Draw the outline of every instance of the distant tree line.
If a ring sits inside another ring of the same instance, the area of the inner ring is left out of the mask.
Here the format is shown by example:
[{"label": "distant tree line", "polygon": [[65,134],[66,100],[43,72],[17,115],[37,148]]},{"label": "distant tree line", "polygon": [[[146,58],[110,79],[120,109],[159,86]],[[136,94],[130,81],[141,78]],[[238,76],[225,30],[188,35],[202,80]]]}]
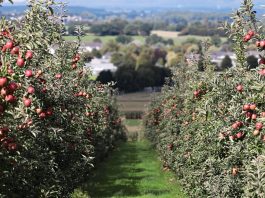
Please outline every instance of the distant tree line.
[{"label": "distant tree line", "polygon": [[142,90],[146,87],[160,87],[164,85],[165,83],[166,78],[171,76],[171,72],[170,70],[166,68],[162,68],[155,66],[154,67],[148,68],[140,68],[139,70],[135,70],[132,68],[121,67],[114,73],[113,73],[109,70],[105,70],[101,72],[97,78],[97,81],[99,81],[104,84],[106,84],[110,82],[116,82],[115,87],[119,89],[120,91],[129,92],[141,91]]},{"label": "distant tree line", "polygon": [[131,22],[125,20],[119,19],[113,19],[115,20],[101,22],[92,24],[90,27],[90,32],[100,36],[111,35],[123,35],[121,34],[128,35],[149,35],[152,29],[152,24],[145,22],[141,21],[137,21]]},{"label": "distant tree line", "polygon": [[99,36],[114,35],[120,35],[137,36],[135,35],[145,36],[150,35],[151,31],[154,30],[175,31],[179,31],[183,35],[189,35],[212,36],[216,35],[221,36],[225,36],[225,32],[219,29],[220,24],[216,22],[208,21],[207,20],[203,22],[199,21],[193,22],[188,23],[188,21],[181,17],[176,17],[174,18],[167,18],[163,21],[158,19],[159,20],[138,20],[130,21],[118,18],[107,21],[106,20],[93,22],[77,22],[68,24],[68,28],[67,30],[69,35],[75,35],[75,26],[80,25],[84,26],[84,33],[92,33]]},{"label": "distant tree line", "polygon": [[118,67],[117,71],[114,74],[109,71],[102,71],[97,78],[97,80],[103,83],[107,83],[111,81],[116,82],[116,86],[120,91],[131,92],[143,90],[146,87],[159,87],[164,85],[166,78],[171,76],[171,72],[170,69],[165,67],[167,59],[167,51],[163,49],[155,48],[156,49],[150,48],[147,44],[146,46],[138,47],[134,45],[130,45],[128,46],[118,46],[120,47],[113,52],[111,48],[107,51],[112,51],[112,56],[111,61],[114,65]]},{"label": "distant tree line", "polygon": [[203,23],[199,22],[195,22],[195,23],[190,24],[181,31],[181,35],[190,35],[207,36],[216,36],[216,35],[224,37],[226,35],[225,31],[224,31],[219,28],[220,26],[220,24],[216,23],[205,22]]},{"label": "distant tree line", "polygon": [[174,45],[174,40],[172,39],[165,39],[155,34],[153,34],[146,38],[146,44],[149,45],[154,45],[158,43],[161,43],[167,45]]}]

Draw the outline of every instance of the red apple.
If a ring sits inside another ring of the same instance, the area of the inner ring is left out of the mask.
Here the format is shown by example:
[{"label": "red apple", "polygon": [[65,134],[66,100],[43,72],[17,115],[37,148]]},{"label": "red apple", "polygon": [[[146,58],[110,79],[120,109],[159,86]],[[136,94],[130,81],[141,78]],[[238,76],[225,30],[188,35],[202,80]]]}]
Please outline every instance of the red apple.
[{"label": "red apple", "polygon": [[8,127],[5,127],[1,128],[1,129],[3,133],[8,133],[9,132],[9,128]]},{"label": "red apple", "polygon": [[10,94],[11,95],[8,95],[5,97],[5,101],[12,103],[15,102],[16,98],[16,97]]},{"label": "red apple", "polygon": [[251,104],[250,106],[250,110],[253,110],[253,112],[256,108],[256,104]]},{"label": "red apple", "polygon": [[45,112],[41,112],[39,115],[40,120],[41,119],[45,119],[46,117],[46,113]]},{"label": "red apple", "polygon": [[6,49],[12,49],[13,47],[13,42],[12,41],[8,41],[5,45]]},{"label": "red apple", "polygon": [[81,57],[80,57],[79,53],[78,55],[77,53],[73,59],[74,64],[75,63],[79,61]]},{"label": "red apple", "polygon": [[32,100],[27,98],[24,98],[23,102],[26,107],[30,107],[32,102]]},{"label": "red apple", "polygon": [[8,90],[13,93],[14,92],[18,89],[18,87],[17,83],[13,82],[9,82],[11,83],[8,85]]},{"label": "red apple", "polygon": [[27,92],[30,94],[34,94],[35,92],[35,90],[33,86],[29,86],[27,89]]},{"label": "red apple", "polygon": [[25,72],[25,76],[28,77],[28,78],[33,76],[33,71],[31,70],[26,70]]},{"label": "red apple", "polygon": [[242,138],[244,134],[242,133],[244,132],[238,132],[236,135],[237,138],[240,139]]},{"label": "red apple", "polygon": [[78,94],[78,96],[83,96],[83,92],[81,90]]},{"label": "red apple", "polygon": [[249,36],[252,37],[256,34],[255,33],[253,30],[250,30],[248,33]]},{"label": "red apple", "polygon": [[1,50],[4,54],[5,53],[7,49],[5,45],[1,48]]},{"label": "red apple", "polygon": [[173,150],[173,144],[172,143],[168,145],[168,149],[171,150]]},{"label": "red apple", "polygon": [[25,63],[24,59],[20,57],[17,59],[17,66],[20,67],[24,67]]},{"label": "red apple", "polygon": [[80,59],[81,58],[79,54],[77,54],[76,53],[75,58],[78,62]]},{"label": "red apple", "polygon": [[247,36],[244,36],[243,40],[244,42],[248,42],[251,38],[251,36],[249,35],[245,35]]},{"label": "red apple", "polygon": [[256,41],[256,46],[259,47],[260,47],[260,41]]},{"label": "red apple", "polygon": [[77,68],[77,64],[72,64],[72,69],[76,69]]},{"label": "red apple", "polygon": [[62,74],[59,73],[54,76],[58,79],[61,79],[62,78]]},{"label": "red apple", "polygon": [[252,120],[256,120],[257,118],[257,114],[252,114],[251,118]]},{"label": "red apple", "polygon": [[0,80],[0,87],[4,87],[6,84],[8,80],[6,77],[1,77]]},{"label": "red apple", "polygon": [[259,115],[262,117],[265,117],[265,112],[263,112]]},{"label": "red apple", "polygon": [[232,135],[231,135],[228,137],[232,140],[235,140],[236,136]]},{"label": "red apple", "polygon": [[199,97],[200,93],[199,89],[198,91],[197,89],[195,92],[194,90],[194,95],[196,98]]},{"label": "red apple", "polygon": [[42,70],[39,70],[35,73],[37,73],[36,76],[38,77],[42,75],[43,74]]},{"label": "red apple", "polygon": [[238,85],[236,88],[236,89],[238,92],[242,92],[243,90],[243,85]]},{"label": "red apple", "polygon": [[36,110],[37,115],[38,114],[42,113],[42,109],[38,108]]},{"label": "red apple", "polygon": [[259,65],[265,64],[265,58],[261,58],[259,61]]},{"label": "red apple", "polygon": [[19,53],[19,47],[15,47],[11,50],[11,54],[14,55],[18,55]]},{"label": "red apple", "polygon": [[[0,128],[0,137],[1,139],[1,135],[3,137],[4,135],[5,137],[8,132],[10,130],[6,127],[2,128]],[[2,140],[0,140],[0,141],[1,141]]]},{"label": "red apple", "polygon": [[243,126],[243,122],[239,121],[235,122],[237,123],[238,127],[242,127]]},{"label": "red apple", "polygon": [[15,143],[9,143],[8,146],[8,150],[11,151],[16,151],[17,149],[17,144]]},{"label": "red apple", "polygon": [[233,124],[232,127],[232,128],[236,130],[236,129],[240,128],[239,127],[237,122]]},{"label": "red apple", "polygon": [[250,112],[246,112],[246,116],[247,118],[251,118],[252,117],[252,113]]},{"label": "red apple", "polygon": [[33,124],[33,120],[32,119],[28,119],[26,122],[28,126],[29,124],[29,126]]},{"label": "red apple", "polygon": [[29,50],[26,52],[25,58],[28,59],[32,59],[33,57],[33,52]]},{"label": "red apple", "polygon": [[265,69],[261,69],[263,70],[259,70],[258,72],[261,76],[265,76]]},{"label": "red apple", "polygon": [[245,111],[249,111],[250,109],[250,105],[249,104],[245,104],[243,107],[244,112]]},{"label": "red apple", "polygon": [[9,75],[12,75],[14,72],[14,70],[10,68],[7,70],[7,71]]},{"label": "red apple", "polygon": [[235,176],[237,175],[239,171],[238,168],[232,168],[232,175]]},{"label": "red apple", "polygon": [[263,41],[260,41],[260,47],[264,48],[265,46],[265,40],[261,40]]},{"label": "red apple", "polygon": [[255,127],[257,130],[261,130],[263,128],[263,124],[259,122],[257,123],[256,123]]},{"label": "red apple", "polygon": [[45,87],[43,87],[41,91],[41,92],[45,94],[46,92],[47,94],[47,88]]},{"label": "red apple", "polygon": [[8,91],[6,87],[3,87],[1,90],[1,96],[5,97],[8,93]]}]

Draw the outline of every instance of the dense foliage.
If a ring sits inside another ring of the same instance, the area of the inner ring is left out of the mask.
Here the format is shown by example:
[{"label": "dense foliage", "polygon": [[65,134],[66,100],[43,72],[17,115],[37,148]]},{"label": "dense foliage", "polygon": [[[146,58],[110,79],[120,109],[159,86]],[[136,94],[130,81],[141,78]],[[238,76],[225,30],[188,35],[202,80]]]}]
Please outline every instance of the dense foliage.
[{"label": "dense foliage", "polygon": [[150,23],[139,21],[129,22],[125,20],[119,19],[115,19],[110,21],[105,22],[97,23],[92,24],[90,28],[90,32],[95,34],[98,35],[104,36],[105,35],[123,35],[121,34],[130,35],[149,35],[152,29],[152,24]]},{"label": "dense foliage", "polygon": [[129,92],[140,91],[147,87],[159,87],[163,86],[167,77],[171,76],[171,71],[165,66],[167,59],[167,53],[166,49],[161,47],[153,48],[147,45],[143,46],[129,45],[119,45],[116,43],[108,43],[109,46],[105,46],[106,51],[112,52],[111,61],[114,65],[118,67],[116,72],[112,74],[110,71],[102,71],[97,78],[97,80],[103,83],[107,83],[111,81],[116,82],[115,86],[121,91]]},{"label": "dense foliage", "polygon": [[182,35],[193,35],[208,36],[212,36],[216,35],[221,36],[225,36],[225,32],[222,30],[218,29],[218,23],[207,22],[201,23],[203,22],[197,22],[189,24],[189,26],[183,29],[181,32]]},{"label": "dense foliage", "polygon": [[[115,103],[112,96],[112,90],[106,86],[89,81],[90,72],[83,69],[83,60],[78,51],[79,43],[68,43],[63,40],[62,33],[64,27],[61,23],[63,14],[63,8],[52,1],[30,1],[30,5],[22,21],[8,21],[3,18],[0,22],[0,64],[0,165],[0,197],[67,197],[80,182],[89,175],[94,164],[99,161],[115,146],[115,142],[119,139],[124,139],[122,127]],[[55,53],[51,53],[51,48],[55,49]]]},{"label": "dense foliage", "polygon": [[[160,153],[165,167],[174,171],[180,180],[186,192],[191,197],[265,197],[265,191],[264,165],[265,135],[263,127],[265,120],[265,110],[264,89],[265,85],[264,76],[265,67],[264,50],[265,45],[262,25],[256,20],[252,0],[244,0],[242,6],[232,17],[233,23],[225,25],[225,29],[229,34],[234,43],[234,47],[237,57],[237,66],[215,74],[214,67],[210,62],[207,51],[209,44],[203,44],[203,55],[201,61],[204,72],[198,72],[198,64],[181,65],[177,67],[172,80],[174,85],[165,87],[162,95],[151,104],[149,112],[146,117],[146,135],[154,144]],[[255,69],[248,65],[246,51],[247,45],[254,42],[260,54],[259,66]]]}]

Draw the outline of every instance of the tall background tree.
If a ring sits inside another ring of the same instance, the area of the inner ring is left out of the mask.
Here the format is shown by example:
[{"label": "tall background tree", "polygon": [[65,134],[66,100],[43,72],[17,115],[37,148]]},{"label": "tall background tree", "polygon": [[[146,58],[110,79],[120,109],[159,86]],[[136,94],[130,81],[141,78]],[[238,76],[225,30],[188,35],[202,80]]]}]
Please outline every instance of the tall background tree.
[{"label": "tall background tree", "polygon": [[233,66],[231,58],[227,55],[226,55],[222,61],[221,64],[221,68],[223,69],[227,69],[232,67]]}]

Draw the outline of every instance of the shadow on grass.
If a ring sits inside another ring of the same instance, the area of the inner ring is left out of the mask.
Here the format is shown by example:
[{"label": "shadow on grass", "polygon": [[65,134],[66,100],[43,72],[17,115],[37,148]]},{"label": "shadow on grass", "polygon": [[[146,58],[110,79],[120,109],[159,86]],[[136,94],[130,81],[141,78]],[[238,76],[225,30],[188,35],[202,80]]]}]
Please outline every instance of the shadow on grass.
[{"label": "shadow on grass", "polygon": [[85,186],[83,190],[88,192],[89,195],[93,198],[115,197],[119,196],[128,197],[141,196],[146,194],[155,196],[165,194],[163,193],[168,193],[168,189],[158,189],[154,187],[148,187],[148,189],[140,189],[139,184],[144,180],[152,180],[153,176],[151,171],[143,165],[144,167],[139,167],[139,164],[143,164],[146,159],[150,158],[150,149],[148,149],[146,145],[137,143],[127,143],[120,146],[120,148],[113,153],[112,156],[100,165],[91,179]]}]

